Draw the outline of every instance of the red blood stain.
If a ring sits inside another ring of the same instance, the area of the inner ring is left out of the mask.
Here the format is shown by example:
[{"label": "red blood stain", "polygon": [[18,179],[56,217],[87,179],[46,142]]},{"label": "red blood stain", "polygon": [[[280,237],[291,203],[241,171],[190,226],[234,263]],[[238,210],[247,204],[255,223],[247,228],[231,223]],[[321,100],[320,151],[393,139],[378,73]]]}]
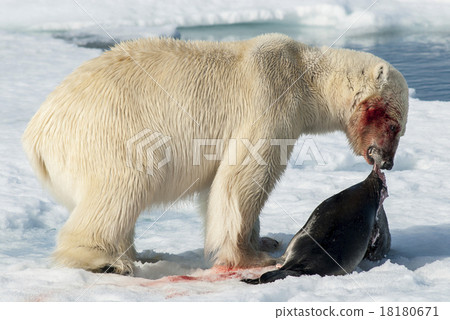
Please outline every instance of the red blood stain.
[{"label": "red blood stain", "polygon": [[246,277],[250,274],[252,276],[259,276],[266,271],[273,270],[275,266],[269,267],[244,269],[246,268],[233,268],[221,266],[216,266],[210,269],[201,271],[198,276],[179,275],[173,276],[169,276],[165,277],[155,280],[146,281],[141,283],[140,285],[145,287],[149,287],[157,285],[161,285],[171,283],[184,283],[197,281],[204,282],[212,282],[229,280],[234,279],[240,279]]},{"label": "red blood stain", "polygon": [[374,97],[376,98],[371,98],[367,100],[362,103],[364,112],[364,114],[361,120],[361,126],[366,127],[369,125],[374,125],[380,127],[386,122],[392,119],[387,112],[388,106],[381,97]]},{"label": "red blood stain", "polygon": [[199,277],[188,276],[184,275],[179,275],[181,276],[168,276],[167,279],[170,282],[174,282],[191,281],[195,281],[199,280]]},{"label": "red blood stain", "polygon": [[367,100],[362,103],[363,107],[363,114],[359,123],[359,128],[360,134],[364,134],[364,132],[372,131],[377,138],[377,142],[380,147],[394,140],[398,133],[400,132],[401,128],[397,119],[393,118],[390,114],[398,114],[398,110],[390,106],[380,97],[375,97]]},{"label": "red blood stain", "polygon": [[373,123],[374,122],[384,118],[391,118],[386,114],[386,110],[382,107],[372,107],[367,110],[364,118],[365,124]]},{"label": "red blood stain", "polygon": [[225,266],[213,266],[211,270],[216,273],[224,273],[236,271],[245,270],[241,268],[236,268]]},{"label": "red blood stain", "polygon": [[171,299],[177,297],[187,296],[190,293],[186,291],[182,291],[180,292],[174,292],[170,294],[169,294],[164,298],[168,299]]}]

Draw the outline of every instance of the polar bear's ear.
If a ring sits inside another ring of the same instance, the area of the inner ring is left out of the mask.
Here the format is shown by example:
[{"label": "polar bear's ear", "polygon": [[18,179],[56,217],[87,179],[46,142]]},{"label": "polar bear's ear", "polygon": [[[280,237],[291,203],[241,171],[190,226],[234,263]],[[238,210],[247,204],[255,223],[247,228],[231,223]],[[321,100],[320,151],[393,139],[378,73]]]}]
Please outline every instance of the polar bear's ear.
[{"label": "polar bear's ear", "polygon": [[373,72],[373,77],[376,82],[380,85],[383,85],[388,79],[389,70],[389,66],[387,63],[383,62],[381,62],[374,67]]}]

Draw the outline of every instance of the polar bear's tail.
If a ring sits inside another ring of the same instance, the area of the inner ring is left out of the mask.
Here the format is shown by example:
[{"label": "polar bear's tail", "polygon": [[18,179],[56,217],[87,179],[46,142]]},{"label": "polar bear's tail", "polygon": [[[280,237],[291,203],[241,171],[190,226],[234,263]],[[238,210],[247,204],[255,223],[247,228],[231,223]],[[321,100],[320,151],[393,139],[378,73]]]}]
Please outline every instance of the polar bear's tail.
[{"label": "polar bear's tail", "polygon": [[27,156],[32,167],[39,179],[43,184],[47,186],[50,182],[50,176],[40,151],[38,148],[38,143],[37,134],[32,132],[31,122],[25,131],[25,132],[22,138],[22,142],[24,150]]}]

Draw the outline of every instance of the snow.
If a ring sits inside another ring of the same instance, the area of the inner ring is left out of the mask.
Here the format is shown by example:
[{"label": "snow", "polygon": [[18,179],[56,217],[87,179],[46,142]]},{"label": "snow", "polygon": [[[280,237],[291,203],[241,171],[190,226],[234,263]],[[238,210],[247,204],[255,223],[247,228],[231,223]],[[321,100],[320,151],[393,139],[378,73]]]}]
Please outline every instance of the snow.
[{"label": "snow", "polygon": [[[195,203],[183,202],[167,209],[159,208],[142,214],[136,229],[136,245],[141,258],[158,262],[147,263],[136,262],[136,277],[94,274],[81,270],[54,267],[50,259],[57,233],[68,217],[66,209],[53,201],[36,179],[22,150],[20,139],[27,123],[44,99],[63,78],[84,61],[99,55],[101,50],[84,48],[52,36],[60,31],[77,36],[87,33],[99,39],[106,37],[93,21],[80,9],[79,4],[117,37],[174,34],[177,27],[273,21],[323,27],[329,30],[345,27],[370,5],[371,1],[351,3],[347,1],[306,1],[299,4],[294,1],[221,1],[169,1],[115,1],[113,8],[107,1],[1,1],[0,13],[0,165],[0,301],[423,301],[446,301],[450,295],[450,174],[448,170],[448,139],[450,132],[450,101],[422,101],[415,98],[411,89],[410,110],[406,134],[401,140],[394,169],[386,173],[390,197],[384,202],[392,234],[392,249],[386,260],[376,263],[364,262],[351,275],[332,277],[307,276],[287,279],[266,285],[252,286],[239,282],[237,275],[259,271],[241,271],[223,280],[203,257],[203,228]],[[282,241],[282,247],[276,254],[281,253],[315,207],[326,198],[365,178],[370,169],[362,158],[352,155],[342,132],[325,135],[301,137],[284,176],[271,196],[261,215],[261,234]],[[353,32],[372,32],[394,28],[428,28],[432,30],[446,30],[450,22],[441,9],[450,1],[393,1],[376,3]],[[313,141],[325,163],[317,164],[314,153],[300,165],[297,159],[305,143]],[[166,276],[188,275],[197,280]]]},{"label": "snow", "polygon": [[313,39],[319,34],[329,42],[335,40],[352,23],[352,27],[347,33],[356,35],[380,32],[390,33],[403,29],[410,33],[414,31],[444,31],[449,29],[450,21],[445,13],[450,5],[450,0],[431,0],[427,1],[395,0],[390,1],[374,0],[355,1],[341,0],[306,0],[301,2],[293,0],[267,0],[263,2],[256,0],[241,1],[237,0],[214,0],[210,1],[198,0],[145,1],[141,0],[92,1],[82,0],[21,0],[20,2],[12,0],[3,0],[0,4],[0,29],[11,30],[43,32],[67,32],[64,36],[70,36],[72,30],[75,36],[83,35],[78,41],[88,41],[92,36],[104,40],[110,40],[100,25],[117,39],[124,39],[154,35],[172,35],[177,34],[176,28],[186,28],[200,26],[216,26],[234,24],[250,24],[267,23],[287,25],[291,24],[306,27],[319,27],[323,30],[315,30],[311,35],[306,28],[303,36]]},{"label": "snow", "polygon": [[285,1],[267,0],[262,3],[256,0],[243,1],[235,0],[226,1],[216,0],[209,1],[197,0],[175,0],[164,2],[153,0],[149,1],[137,0],[118,0],[113,2],[78,0],[69,1],[47,0],[42,1],[24,0],[19,2],[12,0],[4,0],[1,4],[4,10],[0,11],[0,27],[10,29],[47,30],[78,29],[96,25],[91,17],[106,26],[114,26],[118,29],[126,27],[141,26],[151,27],[158,26],[192,26],[275,21],[291,22],[302,25],[330,27],[342,27],[369,7],[367,14],[357,27],[363,26],[373,28],[411,27],[415,28],[428,27],[444,28],[450,24],[446,16],[439,8],[448,5],[450,1],[446,0],[413,1],[409,0],[393,0],[388,2],[367,0],[363,1],[331,0],[316,1],[312,0],[299,1],[291,0]]}]

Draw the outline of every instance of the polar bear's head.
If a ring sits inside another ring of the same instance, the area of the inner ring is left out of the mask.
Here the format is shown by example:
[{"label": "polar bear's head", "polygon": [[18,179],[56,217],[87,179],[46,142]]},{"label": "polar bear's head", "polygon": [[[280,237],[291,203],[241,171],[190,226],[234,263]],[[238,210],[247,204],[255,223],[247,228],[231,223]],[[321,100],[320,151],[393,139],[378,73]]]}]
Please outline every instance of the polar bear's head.
[{"label": "polar bear's head", "polygon": [[347,136],[352,146],[355,153],[363,156],[369,164],[378,164],[380,168],[389,170],[393,167],[395,154],[398,146],[400,137],[404,135],[406,127],[408,108],[408,89],[407,84],[401,73],[384,61],[375,65],[367,77],[366,86],[363,95],[356,101],[353,112],[347,127]]}]

